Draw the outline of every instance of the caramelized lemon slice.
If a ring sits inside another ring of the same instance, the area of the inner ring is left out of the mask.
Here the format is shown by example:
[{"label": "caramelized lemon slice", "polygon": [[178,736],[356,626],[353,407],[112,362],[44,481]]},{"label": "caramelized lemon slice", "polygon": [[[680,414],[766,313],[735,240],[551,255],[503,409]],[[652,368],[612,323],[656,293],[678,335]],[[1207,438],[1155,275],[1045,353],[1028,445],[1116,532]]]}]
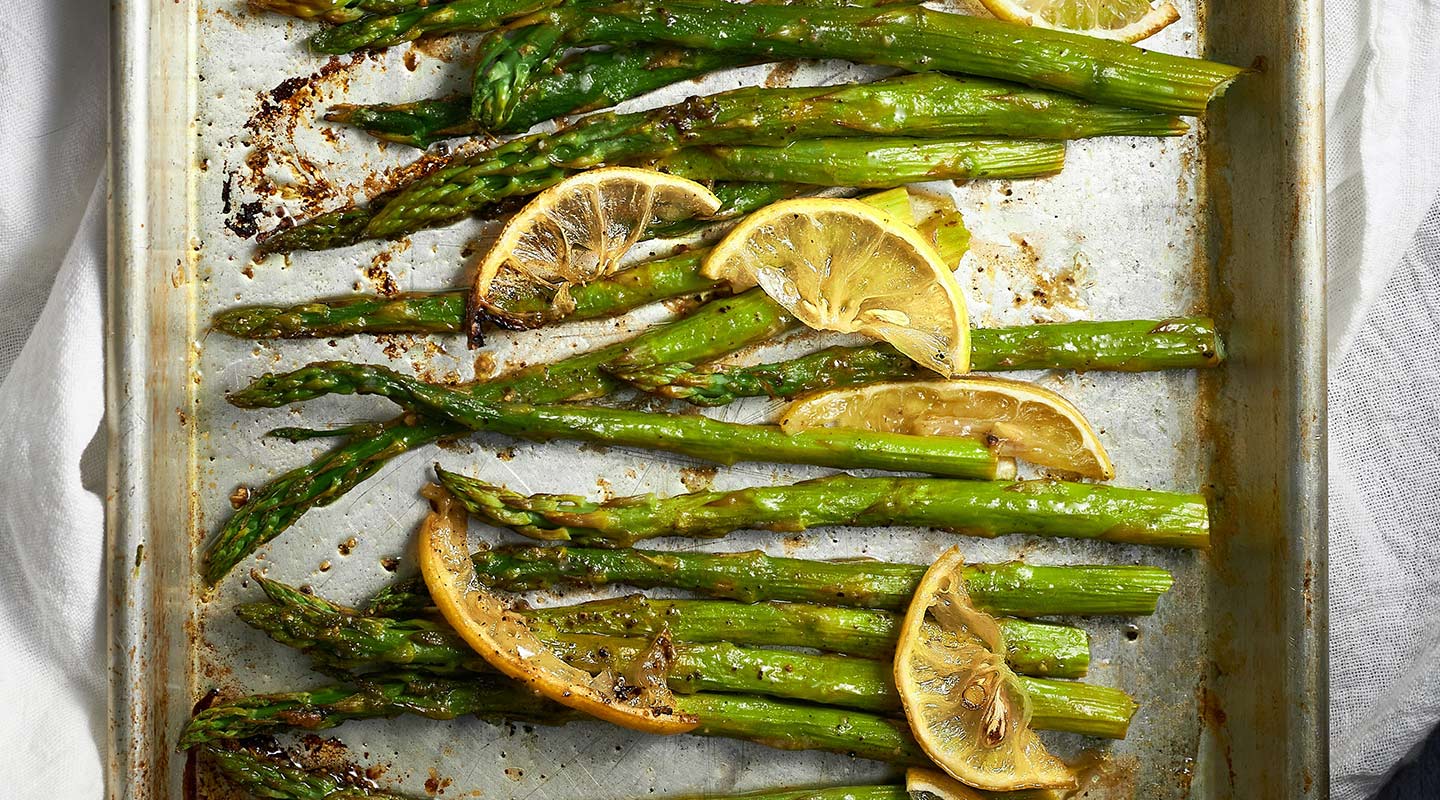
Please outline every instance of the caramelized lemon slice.
[{"label": "caramelized lemon slice", "polygon": [[555,304],[562,308],[570,301],[568,287],[587,283],[616,271],[620,259],[652,225],[712,215],[721,207],[721,201],[700,183],[659,172],[626,167],[610,167],[575,174],[535,196],[504,227],[494,245],[476,270],[466,326],[475,342],[492,294],[539,286],[555,290]]},{"label": "caramelized lemon slice", "polygon": [[982,4],[995,16],[1008,21],[1127,42],[1136,42],[1153,35],[1179,19],[1179,11],[1167,0],[1156,2],[1149,0],[981,0]]},{"label": "caramelized lemon slice", "polygon": [[692,729],[700,723],[695,717],[674,711],[674,698],[666,684],[663,661],[646,656],[640,674],[617,675],[608,671],[596,677],[563,661],[528,629],[522,617],[509,609],[500,598],[480,586],[468,551],[466,511],[443,489],[433,485],[424,490],[433,508],[419,530],[417,550],[421,573],[438,610],[466,642],[493,667],[545,697],[623,727],[656,734],[681,733]]},{"label": "caramelized lemon slice", "polygon": [[916,362],[947,377],[969,370],[969,326],[964,297],[951,269],[930,242],[913,227],[858,200],[807,198],[776,203],[750,216],[727,235],[709,254],[701,271],[709,278],[729,281],[737,290],[757,285],[802,323],[820,330],[861,333],[887,342]]},{"label": "caramelized lemon slice", "polygon": [[912,731],[925,753],[949,775],[967,786],[989,791],[1074,787],[1076,780],[1068,768],[1048,751],[1029,725],[1029,701],[1004,659],[1005,644],[995,619],[973,608],[962,580],[963,559],[957,547],[946,552],[923,576],[903,622],[894,663],[894,678]]},{"label": "caramelized lemon slice", "polygon": [[826,390],[797,399],[787,409],[779,423],[787,433],[827,427],[897,433],[961,436],[986,441],[998,454],[1096,479],[1114,478],[1114,467],[1092,426],[1072,403],[1049,389],[1021,381],[975,376],[948,380],[881,383]]}]

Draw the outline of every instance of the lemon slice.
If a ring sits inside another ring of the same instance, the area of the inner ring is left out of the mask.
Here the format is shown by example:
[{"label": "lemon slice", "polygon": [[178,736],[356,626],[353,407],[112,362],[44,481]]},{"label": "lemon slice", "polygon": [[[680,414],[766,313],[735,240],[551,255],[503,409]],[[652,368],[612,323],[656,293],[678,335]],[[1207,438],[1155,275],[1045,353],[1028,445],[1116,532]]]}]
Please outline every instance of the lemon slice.
[{"label": "lemon slice", "polygon": [[715,214],[722,202],[700,183],[667,174],[629,167],[611,167],[577,173],[535,196],[506,225],[476,272],[467,321],[472,341],[478,341],[480,323],[493,317],[495,304],[488,302],[492,292],[512,291],[516,288],[546,287],[556,292],[554,303],[562,309],[570,302],[568,286],[588,283],[616,271],[620,259],[651,226]]},{"label": "lemon slice", "polygon": [[757,285],[802,323],[820,330],[860,333],[887,342],[916,362],[947,377],[969,370],[969,326],[963,293],[952,272],[932,244],[914,228],[858,200],[807,198],[776,203],[750,216],[722,240],[709,254],[701,271],[709,278],[728,281],[738,290]]},{"label": "lemon slice", "polygon": [[1064,763],[1049,753],[1029,725],[1029,701],[1004,659],[1005,645],[996,620],[972,607],[962,579],[963,560],[957,547],[949,549],[923,576],[902,624],[894,662],[894,677],[912,733],[927,755],[950,776],[971,787],[991,791],[1074,787],[1076,780]]},{"label": "lemon slice", "polygon": [[909,768],[906,773],[906,790],[913,800],[985,800],[985,796],[976,790],[937,770],[920,768]]},{"label": "lemon slice", "polygon": [[1150,0],[980,0],[986,9],[998,18],[1028,25],[1059,30],[1126,42],[1136,42],[1153,35],[1180,18],[1179,11],[1167,0],[1161,0],[1157,3]]},{"label": "lemon slice", "polygon": [[828,427],[893,433],[958,436],[983,440],[999,455],[1097,479],[1114,478],[1114,467],[1093,428],[1074,405],[1054,391],[1026,382],[977,376],[967,376],[955,379],[881,383],[825,390],[795,400],[786,410],[779,423],[787,433]]},{"label": "lemon slice", "polygon": [[[664,679],[667,664],[648,652],[638,674],[617,675],[607,671],[596,677],[563,661],[529,630],[522,617],[508,608],[500,598],[480,586],[467,546],[465,509],[444,490],[433,485],[424,491],[433,508],[418,532],[418,559],[423,579],[439,611],[467,643],[493,667],[545,697],[626,728],[657,734],[681,733],[695,728],[699,721],[695,717],[674,711],[674,699]],[[651,648],[663,652],[669,648]]]}]

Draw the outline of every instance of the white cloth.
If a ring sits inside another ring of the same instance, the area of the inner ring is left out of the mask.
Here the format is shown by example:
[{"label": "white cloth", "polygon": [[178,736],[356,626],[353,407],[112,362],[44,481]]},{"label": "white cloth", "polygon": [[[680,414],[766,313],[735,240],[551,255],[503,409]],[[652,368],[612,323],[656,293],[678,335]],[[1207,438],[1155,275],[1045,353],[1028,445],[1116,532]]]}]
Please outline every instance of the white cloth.
[{"label": "white cloth", "polygon": [[[1434,423],[1440,415],[1440,334],[1440,139],[1432,124],[1440,99],[1440,6],[1431,0],[1334,0],[1326,10],[1330,315],[1332,790],[1337,800],[1366,797],[1440,718],[1440,625],[1440,512],[1440,438]],[[5,35],[0,38],[0,72],[9,95],[0,123],[0,450],[9,461],[0,478],[0,751],[6,755],[0,798],[101,798],[106,734],[102,507],[103,441],[98,441],[102,411],[106,15],[90,0],[27,3],[4,1]]]},{"label": "white cloth", "polygon": [[101,798],[107,732],[103,556],[104,442],[93,443],[103,416],[103,277],[105,261],[105,149],[107,123],[108,15],[106,5],[87,0],[35,2],[0,2],[5,29],[0,39],[0,83],[6,87],[6,113],[0,115],[0,430],[0,450],[7,462],[0,474],[0,662],[0,797],[24,800],[53,797]]},{"label": "white cloth", "polygon": [[1440,186],[1440,138],[1433,121],[1440,104],[1440,3],[1412,0],[1334,0],[1326,6],[1327,155],[1330,531],[1329,543],[1331,784],[1334,800],[1357,800],[1374,794],[1392,770],[1440,720],[1440,625],[1440,436],[1434,424],[1440,413]]}]

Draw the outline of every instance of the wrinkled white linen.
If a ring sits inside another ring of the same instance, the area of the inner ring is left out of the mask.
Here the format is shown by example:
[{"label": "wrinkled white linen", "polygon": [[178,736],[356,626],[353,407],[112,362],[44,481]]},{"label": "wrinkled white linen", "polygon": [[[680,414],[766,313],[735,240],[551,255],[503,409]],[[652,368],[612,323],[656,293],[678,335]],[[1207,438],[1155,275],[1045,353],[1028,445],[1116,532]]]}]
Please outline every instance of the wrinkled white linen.
[{"label": "wrinkled white linen", "polygon": [[1440,134],[1433,119],[1440,108],[1440,4],[1407,0],[1333,0],[1326,12],[1328,308],[1329,339],[1330,695],[1332,796],[1337,800],[1367,798],[1440,720],[1440,675],[1434,668],[1440,649],[1440,530],[1440,365]]},{"label": "wrinkled white linen", "polygon": [[105,261],[105,149],[107,122],[108,7],[88,0],[58,0],[46,3],[4,2],[0,14],[6,20],[0,40],[0,84],[6,87],[6,113],[0,115],[0,429],[0,448],[7,465],[0,473],[0,657],[0,750],[7,766],[0,773],[0,797],[22,800],[47,797],[101,798],[107,725],[104,615],[102,608],[104,441],[94,442],[103,416],[103,277]]}]

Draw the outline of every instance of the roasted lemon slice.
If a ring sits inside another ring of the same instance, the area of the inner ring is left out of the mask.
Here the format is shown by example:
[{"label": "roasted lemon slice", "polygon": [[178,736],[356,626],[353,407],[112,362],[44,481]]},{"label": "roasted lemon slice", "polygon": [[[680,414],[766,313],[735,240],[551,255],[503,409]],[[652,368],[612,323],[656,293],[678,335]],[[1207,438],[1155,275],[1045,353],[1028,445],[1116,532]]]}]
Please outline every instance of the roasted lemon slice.
[{"label": "roasted lemon slice", "polygon": [[776,203],[750,216],[725,237],[708,256],[702,271],[708,278],[728,280],[738,289],[757,285],[800,321],[815,329],[861,333],[887,342],[918,363],[948,377],[969,369],[969,327],[964,297],[955,276],[931,243],[909,224],[856,200],[807,198]]},{"label": "roasted lemon slice", "polygon": [[616,271],[620,259],[652,225],[712,215],[721,207],[721,200],[699,183],[659,172],[625,167],[611,167],[577,173],[535,196],[505,226],[475,274],[467,323],[472,340],[477,342],[491,292],[505,291],[508,285],[554,289],[556,306],[563,308],[569,301],[568,287],[587,283]]},{"label": "roasted lemon slice", "polygon": [[620,726],[649,733],[670,734],[688,731],[699,725],[695,717],[674,711],[674,699],[666,683],[664,661],[647,655],[643,663],[621,675],[608,671],[596,677],[563,661],[528,629],[522,617],[510,610],[500,598],[480,586],[469,552],[466,535],[467,519],[465,510],[443,489],[433,485],[425,490],[433,508],[420,528],[417,549],[421,574],[438,610],[466,642],[493,667],[545,697]]},{"label": "roasted lemon slice", "polygon": [[1114,467],[1092,426],[1074,405],[1054,391],[1026,382],[968,375],[957,379],[882,383],[826,390],[800,398],[790,405],[779,422],[786,433],[827,427],[897,433],[961,436],[986,441],[997,454],[1092,478],[1113,479]]},{"label": "roasted lemon slice", "polygon": [[909,768],[906,773],[906,790],[913,800],[985,800],[985,795],[938,770],[919,768]]},{"label": "roasted lemon slice", "polygon": [[950,776],[969,786],[988,791],[1074,787],[1076,780],[1064,763],[1050,754],[1029,726],[1030,711],[1026,695],[1004,659],[1005,643],[994,619],[972,607],[960,572],[964,562],[957,547],[942,555],[921,579],[903,622],[894,663],[894,676],[910,727],[922,749]]},{"label": "roasted lemon slice", "polygon": [[1179,11],[1167,0],[1156,2],[1149,0],[981,0],[986,9],[999,18],[1013,22],[1127,42],[1136,42],[1153,35],[1179,19]]}]

